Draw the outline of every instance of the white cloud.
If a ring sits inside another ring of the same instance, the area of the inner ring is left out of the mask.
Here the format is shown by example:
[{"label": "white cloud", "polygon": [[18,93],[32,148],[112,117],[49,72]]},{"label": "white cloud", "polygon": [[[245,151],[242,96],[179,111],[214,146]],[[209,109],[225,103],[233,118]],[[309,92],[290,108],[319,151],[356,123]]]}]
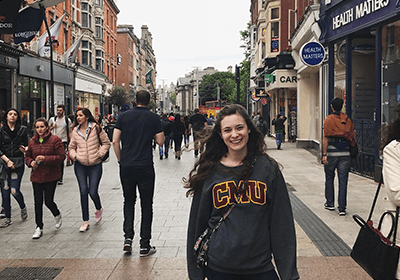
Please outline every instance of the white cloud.
[{"label": "white cloud", "polygon": [[120,10],[118,17],[118,24],[132,24],[137,37],[141,38],[141,25],[147,25],[153,37],[153,47],[157,62],[157,85],[162,85],[161,79],[166,79],[165,85],[175,82],[180,77],[193,70],[196,65],[202,68],[212,66],[221,71],[225,71],[228,66],[238,64],[244,59],[243,51],[240,47],[241,43],[239,31],[245,30],[250,19],[250,1],[238,0],[204,0],[200,1],[186,0],[163,0],[141,1],[119,0],[115,2]]}]

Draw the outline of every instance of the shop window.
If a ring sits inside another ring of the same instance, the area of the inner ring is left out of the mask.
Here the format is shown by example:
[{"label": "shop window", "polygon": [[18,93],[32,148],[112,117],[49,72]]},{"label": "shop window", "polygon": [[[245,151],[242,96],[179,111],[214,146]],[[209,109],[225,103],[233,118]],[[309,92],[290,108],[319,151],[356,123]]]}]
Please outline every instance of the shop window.
[{"label": "shop window", "polygon": [[383,66],[382,71],[382,85],[381,89],[382,95],[382,113],[381,117],[382,123],[387,123],[394,120],[397,115],[394,111],[395,107],[400,100],[400,76],[397,74],[400,73],[400,20],[386,25],[382,29],[382,62]]}]

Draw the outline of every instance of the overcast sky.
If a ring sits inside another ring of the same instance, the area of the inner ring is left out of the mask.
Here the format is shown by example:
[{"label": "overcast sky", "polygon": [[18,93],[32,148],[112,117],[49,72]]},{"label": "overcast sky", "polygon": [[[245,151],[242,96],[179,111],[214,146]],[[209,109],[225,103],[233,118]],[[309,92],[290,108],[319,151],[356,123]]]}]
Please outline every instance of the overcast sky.
[{"label": "overcast sky", "polygon": [[141,38],[141,25],[147,25],[153,37],[153,48],[156,56],[157,66],[157,87],[163,84],[162,79],[165,79],[164,84],[169,85],[172,81],[175,85],[178,78],[183,77],[197,66],[201,68],[212,66],[221,71],[226,71],[228,66],[234,66],[242,61],[244,57],[239,31],[245,30],[250,19],[250,0],[155,0],[147,1],[115,0],[120,12],[118,16],[118,24],[133,24],[135,36]]}]

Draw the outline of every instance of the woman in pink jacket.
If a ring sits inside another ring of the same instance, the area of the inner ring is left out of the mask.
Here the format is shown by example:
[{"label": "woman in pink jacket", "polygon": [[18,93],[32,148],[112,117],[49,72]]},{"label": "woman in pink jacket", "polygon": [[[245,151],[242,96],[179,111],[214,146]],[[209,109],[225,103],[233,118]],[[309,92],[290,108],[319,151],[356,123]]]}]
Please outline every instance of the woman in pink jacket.
[{"label": "woman in pink jacket", "polygon": [[75,174],[77,178],[80,190],[81,203],[83,223],[80,228],[80,232],[84,232],[88,230],[89,226],[89,207],[88,194],[94,203],[96,209],[95,214],[95,223],[99,222],[102,218],[102,214],[103,210],[98,192],[99,185],[102,174],[102,158],[108,151],[110,147],[110,142],[106,134],[100,125],[99,126],[88,108],[81,108],[76,111],[75,120],[75,127],[71,135],[69,147],[69,152],[71,159],[75,162],[74,167]]}]

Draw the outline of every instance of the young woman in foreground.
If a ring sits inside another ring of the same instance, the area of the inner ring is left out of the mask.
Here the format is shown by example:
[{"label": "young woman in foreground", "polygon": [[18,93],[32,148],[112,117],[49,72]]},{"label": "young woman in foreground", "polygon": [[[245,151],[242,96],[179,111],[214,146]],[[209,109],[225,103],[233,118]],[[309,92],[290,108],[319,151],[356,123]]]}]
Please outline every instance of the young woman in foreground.
[{"label": "young woman in foreground", "polygon": [[[187,259],[189,278],[194,280],[207,278],[211,280],[220,279],[278,280],[278,273],[281,280],[291,280],[299,278],[296,266],[296,237],[291,207],[285,182],[277,163],[264,152],[266,148],[262,135],[252,122],[245,109],[239,105],[228,105],[223,108],[217,117],[216,123],[209,138],[205,141],[205,150],[189,175],[189,179],[184,179],[188,192],[193,198],[189,220],[187,244]],[[205,268],[199,268],[196,261],[197,257],[193,249],[196,241],[207,227],[211,230],[215,228],[221,218],[234,203],[235,206],[217,230],[212,234],[207,257],[207,262]]]}]

